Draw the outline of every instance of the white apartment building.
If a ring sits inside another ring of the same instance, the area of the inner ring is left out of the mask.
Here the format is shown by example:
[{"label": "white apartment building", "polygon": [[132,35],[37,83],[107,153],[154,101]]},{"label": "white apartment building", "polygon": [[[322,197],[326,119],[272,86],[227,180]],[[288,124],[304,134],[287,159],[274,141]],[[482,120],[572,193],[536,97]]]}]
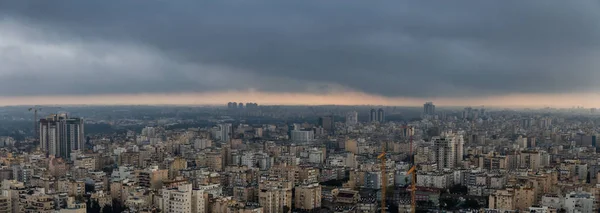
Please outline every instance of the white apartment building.
[{"label": "white apartment building", "polygon": [[424,174],[418,174],[417,177],[417,186],[444,189],[452,187],[455,183],[454,182],[454,174],[452,173],[428,173]]},{"label": "white apartment building", "polygon": [[572,192],[568,194],[567,194],[564,199],[564,209],[565,209],[567,213],[583,213],[594,212],[594,210],[596,199],[591,193],[583,192]]},{"label": "white apartment building", "polygon": [[314,132],[309,130],[294,130],[292,131],[291,132],[291,138],[293,142],[300,142],[298,143],[306,142],[310,142],[314,140]]},{"label": "white apartment building", "polygon": [[462,135],[451,132],[446,132],[440,137],[434,137],[434,152],[436,156],[436,162],[440,171],[444,169],[451,169],[456,167],[461,164],[463,156],[463,151],[464,139]]},{"label": "white apartment building", "polygon": [[351,111],[346,114],[346,124],[350,126],[352,125],[356,125],[358,122],[358,113],[355,111]]},{"label": "white apartment building", "polygon": [[178,213],[185,213],[206,212],[206,207],[207,195],[204,191],[200,190],[195,190],[192,188],[192,184],[185,184],[173,189],[163,189],[159,204],[161,209],[163,212]]}]

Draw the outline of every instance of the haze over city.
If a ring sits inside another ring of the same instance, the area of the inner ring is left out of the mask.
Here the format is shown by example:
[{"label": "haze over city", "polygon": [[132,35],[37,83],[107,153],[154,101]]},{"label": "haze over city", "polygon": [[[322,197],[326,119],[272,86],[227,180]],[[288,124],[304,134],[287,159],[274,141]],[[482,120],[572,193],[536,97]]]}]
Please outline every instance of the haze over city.
[{"label": "haze over city", "polygon": [[0,2],[0,105],[45,104],[219,104],[227,100],[238,99],[273,104],[405,105],[416,106],[425,101],[434,101],[441,106],[479,105],[509,107],[570,107],[575,106],[600,107],[598,91],[599,66],[600,9],[597,1],[507,1],[489,2],[461,0],[450,2],[398,1],[370,2],[357,0],[343,1],[143,1],[59,1],[47,2],[10,0]]}]

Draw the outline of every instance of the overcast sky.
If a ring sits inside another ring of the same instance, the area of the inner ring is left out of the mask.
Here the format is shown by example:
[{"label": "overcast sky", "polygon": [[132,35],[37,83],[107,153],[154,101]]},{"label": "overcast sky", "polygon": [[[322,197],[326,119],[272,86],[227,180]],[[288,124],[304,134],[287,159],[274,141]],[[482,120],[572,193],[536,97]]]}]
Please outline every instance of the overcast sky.
[{"label": "overcast sky", "polygon": [[0,96],[15,98],[31,97],[158,94],[246,92],[276,94],[298,94],[309,95],[354,93],[383,98],[482,100],[496,97],[516,95],[539,96],[595,94],[600,88],[600,1],[575,0],[431,1],[384,0],[380,1],[352,0],[251,1],[145,0],[114,0],[92,1],[70,0],[43,1],[33,0],[0,0]]}]

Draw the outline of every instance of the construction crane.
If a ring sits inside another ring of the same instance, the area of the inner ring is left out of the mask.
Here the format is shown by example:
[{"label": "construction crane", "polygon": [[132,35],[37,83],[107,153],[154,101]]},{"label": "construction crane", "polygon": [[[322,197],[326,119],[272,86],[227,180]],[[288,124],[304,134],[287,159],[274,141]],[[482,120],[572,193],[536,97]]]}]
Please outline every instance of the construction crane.
[{"label": "construction crane", "polygon": [[[408,170],[407,174],[412,176],[410,189],[411,193],[411,212],[414,213],[416,212],[416,170],[417,172],[416,166],[414,162],[413,155],[413,136],[414,130],[412,126],[404,125],[401,128],[405,130],[407,135],[409,136],[410,146],[409,157],[412,167]],[[381,213],[386,213],[386,196],[387,184],[386,161],[386,148],[385,143],[382,147],[382,151],[377,158],[381,161],[381,176],[382,188],[381,195],[382,193],[381,206]]]},{"label": "construction crane", "polygon": [[34,113],[34,118],[33,122],[34,124],[33,128],[34,138],[36,138],[37,139],[39,135],[38,133],[38,129],[39,130],[37,126],[38,124],[38,118],[37,120],[38,115],[38,111],[40,111],[43,109],[36,105],[31,108],[28,109],[29,112],[33,111]]},{"label": "construction crane", "polygon": [[386,168],[386,156],[385,158],[386,152],[385,145],[382,145],[382,151],[380,155],[377,158],[381,160],[381,179],[382,183],[381,198],[381,213],[386,213],[386,196],[387,180],[386,175],[387,177]]},{"label": "construction crane", "polygon": [[408,175],[412,175],[411,178],[411,185],[410,189],[411,193],[411,212],[414,213],[416,212],[416,173],[417,171],[413,156],[413,138],[414,130],[412,126],[403,125],[403,129],[407,130],[407,134],[409,134],[410,147],[409,156],[410,161],[412,165],[410,169],[409,169],[407,173]]}]

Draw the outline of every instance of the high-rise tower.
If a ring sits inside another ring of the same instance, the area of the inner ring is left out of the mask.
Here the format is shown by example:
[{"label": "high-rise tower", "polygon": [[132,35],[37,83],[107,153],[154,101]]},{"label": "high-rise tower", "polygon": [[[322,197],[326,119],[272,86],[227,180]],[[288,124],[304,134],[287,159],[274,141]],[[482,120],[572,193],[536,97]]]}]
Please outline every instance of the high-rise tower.
[{"label": "high-rise tower", "polygon": [[461,164],[463,157],[464,151],[463,153],[464,140],[461,134],[456,134],[452,132],[445,132],[441,137],[437,137],[433,138],[434,142],[434,151],[436,156],[436,160],[438,168],[438,170],[449,169],[455,168]]},{"label": "high-rise tower", "polygon": [[84,150],[84,122],[82,118],[70,118],[65,114],[55,114],[44,119],[40,119],[39,131],[40,135],[40,143],[41,149],[45,151],[47,154],[68,159],[73,150]]},{"label": "high-rise tower", "polygon": [[349,125],[354,125],[358,123],[358,113],[355,111],[350,111],[352,112],[348,112],[346,116],[346,124]]},{"label": "high-rise tower", "polygon": [[385,122],[385,111],[381,108],[377,110],[377,121],[381,123]]},{"label": "high-rise tower", "polygon": [[330,134],[334,134],[335,128],[334,116],[324,116],[319,118],[318,124]]},{"label": "high-rise tower", "polygon": [[423,110],[424,115],[434,115],[435,113],[435,105],[431,102],[426,102],[424,105],[424,112]]},{"label": "high-rise tower", "polygon": [[377,111],[375,109],[371,109],[370,111],[370,115],[369,120],[370,122],[374,122],[377,121]]}]

